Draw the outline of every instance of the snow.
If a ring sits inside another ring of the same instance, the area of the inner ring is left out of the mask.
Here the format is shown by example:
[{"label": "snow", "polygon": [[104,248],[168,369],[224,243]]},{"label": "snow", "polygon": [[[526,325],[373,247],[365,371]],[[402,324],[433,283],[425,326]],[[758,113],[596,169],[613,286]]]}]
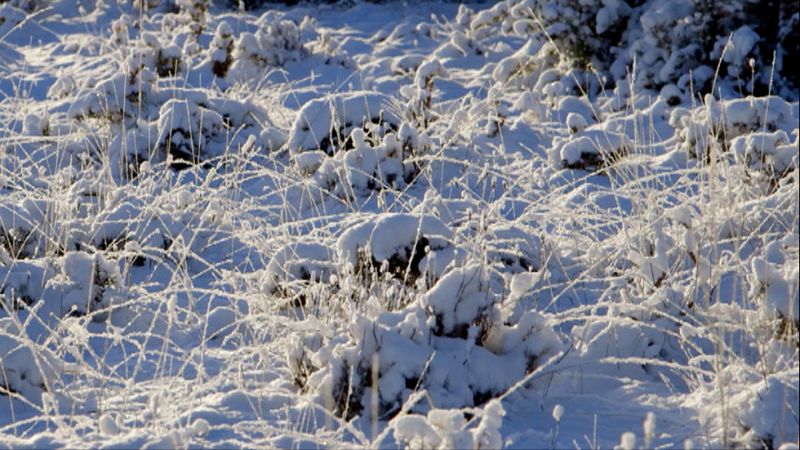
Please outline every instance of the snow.
[{"label": "snow", "polygon": [[552,413],[552,417],[558,422],[560,422],[564,414],[565,410],[563,406],[559,404],[554,407]]},{"label": "snow", "polygon": [[505,411],[500,403],[493,401],[482,411],[479,424],[468,430],[464,416],[467,411],[451,410],[431,410],[426,417],[417,415],[400,417],[392,421],[391,425],[394,430],[395,437],[408,448],[418,449],[429,448],[468,448],[485,449],[498,448],[502,446],[502,439],[499,432],[499,428]]},{"label": "snow", "polygon": [[750,53],[760,38],[756,32],[749,26],[743,26],[732,33],[732,34],[722,57],[724,61],[739,66],[744,65],[745,59]]},{"label": "snow", "polygon": [[798,155],[800,105],[794,73],[797,14],[784,1],[769,18],[755,2],[512,0],[493,2],[311,2],[255,8],[208,1],[9,0],[0,4],[0,443],[9,448],[115,447],[120,448],[640,448],[795,448],[797,444],[800,214]]},{"label": "snow", "polygon": [[615,446],[620,450],[632,450],[636,448],[636,435],[631,432],[627,432],[622,434],[619,446]]}]

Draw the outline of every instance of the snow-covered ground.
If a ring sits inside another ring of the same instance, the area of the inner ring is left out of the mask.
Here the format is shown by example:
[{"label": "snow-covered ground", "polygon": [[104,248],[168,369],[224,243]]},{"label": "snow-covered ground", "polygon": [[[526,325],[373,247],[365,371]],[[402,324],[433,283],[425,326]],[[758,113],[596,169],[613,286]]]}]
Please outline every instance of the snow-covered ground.
[{"label": "snow-covered ground", "polygon": [[421,1],[279,6],[246,11],[198,0],[13,0],[0,3],[0,448],[97,447],[466,448],[791,447],[798,445],[798,258],[799,252],[798,89],[790,78],[799,14],[782,5],[778,46],[764,47],[763,27],[742,25],[750,1],[733,1],[711,12],[694,0],[620,2],[511,0],[467,5]]}]

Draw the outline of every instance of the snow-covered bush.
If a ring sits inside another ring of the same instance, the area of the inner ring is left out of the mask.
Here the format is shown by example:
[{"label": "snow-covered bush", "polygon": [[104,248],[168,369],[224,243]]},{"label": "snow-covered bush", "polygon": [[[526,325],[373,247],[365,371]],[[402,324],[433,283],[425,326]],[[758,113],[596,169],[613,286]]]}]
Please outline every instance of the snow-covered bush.
[{"label": "snow-covered bush", "polygon": [[0,257],[2,261],[0,267],[0,276],[2,281],[0,285],[0,311],[14,311],[23,307],[33,305],[35,301],[41,298],[46,281],[56,274],[56,269],[50,261],[43,259],[32,261],[13,261],[0,249]]},{"label": "snow-covered bush", "polygon": [[[471,331],[475,331],[474,326],[481,323],[488,313],[493,301],[490,291],[490,278],[488,273],[477,267],[476,266],[454,269],[438,282],[426,295],[421,298],[421,303],[428,313],[435,321],[432,328],[434,335],[466,339]],[[492,340],[493,344],[502,345],[502,338]],[[485,329],[480,331],[490,333],[492,329]],[[493,337],[489,334],[487,338]]]},{"label": "snow-covered bush", "polygon": [[35,200],[31,199],[26,199],[21,202],[0,202],[0,245],[11,258],[18,259],[34,258],[43,256],[48,248],[54,251],[53,242],[48,240],[48,234],[54,234],[55,222],[52,215],[54,210],[53,204],[44,199]]},{"label": "snow-covered bush", "polygon": [[601,127],[591,127],[564,138],[556,138],[548,152],[550,160],[556,168],[579,169],[592,171],[605,169],[631,152],[634,147],[632,142],[626,135],[610,131]]},{"label": "snow-covered bush", "polygon": [[433,145],[432,139],[410,122],[401,121],[390,108],[389,98],[385,95],[369,92],[357,92],[337,95],[329,99],[318,99],[307,102],[299,112],[290,131],[287,144],[295,166],[301,173],[311,177],[314,185],[345,199],[367,194],[372,190],[401,189],[413,181],[423,168],[423,156],[427,154]]},{"label": "snow-covered bush", "polygon": [[[0,393],[0,443],[16,447],[359,447],[522,448],[678,446],[685,435],[701,448],[776,446],[797,441],[798,293],[798,95],[787,78],[799,15],[794,4],[767,1],[511,0],[460,6],[436,1],[385,5],[348,1],[333,7],[316,3],[252,13],[226,2],[158,0],[37,0],[34,13],[18,9],[26,0],[0,2],[0,181]],[[65,370],[37,378],[30,362],[50,353],[66,361]],[[776,34],[773,97],[758,96],[767,81]]]},{"label": "snow-covered bush", "polygon": [[[695,92],[710,92],[716,68],[720,62],[720,75],[730,83],[727,89],[749,94],[754,88],[761,93],[766,93],[769,86],[774,86],[773,92],[781,91],[789,96],[794,83],[789,62],[798,55],[796,32],[793,39],[788,31],[797,20],[798,6],[783,2],[767,7],[745,0],[729,1],[701,0],[686,0],[678,2],[653,4],[640,13],[641,31],[632,33],[627,57],[637,60],[637,85],[644,87],[659,87],[672,81],[687,92],[693,87]],[[775,55],[775,78],[771,73],[773,54]]]},{"label": "snow-covered bush", "polygon": [[287,63],[301,60],[307,56],[307,51],[303,46],[298,25],[293,21],[284,19],[276,20],[266,23],[255,34],[248,32],[241,33],[235,43],[235,48],[233,54],[233,63],[228,74],[232,80],[243,81],[253,79],[266,68],[282,67]]},{"label": "snow-covered bush", "polygon": [[23,121],[23,133],[32,136],[46,136],[50,134],[49,116],[45,114],[41,115],[37,114],[28,114]]},{"label": "snow-covered bush", "polygon": [[299,110],[290,130],[287,145],[290,151],[294,154],[310,151],[320,150],[330,156],[348,147],[348,138],[353,130],[361,128],[372,143],[378,143],[387,130],[398,129],[401,119],[391,110],[392,98],[384,94],[373,92],[350,92],[333,95],[329,98],[320,98],[309,101]]},{"label": "snow-covered bush", "polygon": [[217,76],[223,78],[225,77],[233,61],[234,43],[233,33],[231,27],[226,22],[222,22],[218,25],[208,51],[209,57],[212,63],[212,72]]},{"label": "snow-covered bush", "polygon": [[[89,254],[84,252],[67,252],[62,262],[62,275],[48,280],[45,288],[44,297],[48,301],[59,302],[59,307],[54,309],[64,315],[81,316],[99,311],[110,306],[115,298],[119,298],[122,294],[122,279],[115,261],[108,261],[104,258],[102,253]],[[105,316],[99,315],[95,318],[101,319]]]},{"label": "snow-covered bush", "polygon": [[387,273],[412,285],[422,274],[434,281],[441,276],[454,257],[454,248],[451,242],[453,237],[452,231],[437,218],[430,216],[416,216],[408,214],[388,214],[369,219],[349,228],[342,234],[337,243],[337,257],[346,266],[358,271]]},{"label": "snow-covered bush", "polygon": [[384,135],[381,143],[377,145],[368,142],[367,135],[360,129],[354,129],[344,144],[352,147],[329,156],[323,151],[304,152],[295,155],[293,161],[302,174],[311,175],[312,182],[317,186],[341,198],[351,198],[368,195],[371,191],[386,189],[401,189],[413,181],[420,170],[420,163],[414,158],[422,155],[427,147],[419,145],[421,140],[414,130],[405,123],[398,133],[390,132]]},{"label": "snow-covered bush", "polygon": [[[783,448],[783,444],[796,442],[798,434],[797,410],[799,390],[797,373],[791,370],[765,375],[741,364],[735,364],[724,368],[718,376],[721,380],[705,386],[691,402],[697,402],[701,409],[701,423],[705,426],[711,426],[720,435],[724,433],[725,437],[717,436],[720,441],[736,447],[757,448]],[[735,392],[720,392],[717,383],[739,387]]]},{"label": "snow-covered bush", "polygon": [[[677,133],[689,155],[700,160],[708,161],[717,154],[728,150],[734,138],[757,132],[777,132],[792,133],[797,127],[796,108],[780,97],[753,97],[720,101],[707,94],[704,106],[699,106],[692,110],[678,109],[674,110],[670,119],[671,124],[676,127]],[[743,149],[741,143],[737,144],[738,154],[743,157],[742,151],[746,149],[746,141]],[[781,163],[785,163],[785,158],[791,158],[791,155],[780,155]],[[780,135],[772,135],[776,138],[775,145],[779,144]]]},{"label": "snow-covered bush", "polygon": [[521,89],[533,87],[536,81],[535,76],[539,74],[541,65],[537,58],[540,48],[533,40],[529,40],[527,43],[511,55],[506,57],[497,64],[493,70],[492,77],[496,83],[502,84],[505,88],[517,88]]},{"label": "snow-covered bush", "polygon": [[175,0],[181,14],[185,16],[184,22],[188,25],[192,34],[197,38],[201,35],[205,27],[206,17],[211,2],[208,0]]},{"label": "snow-covered bush", "polygon": [[[305,47],[309,53],[319,57],[327,65],[339,66],[348,69],[353,69],[357,68],[357,64],[343,48],[343,42],[332,38],[328,32],[324,31],[317,35],[316,39],[309,42]],[[316,22],[312,20],[307,16],[300,25],[300,31],[303,36],[314,33],[308,30],[316,29]]]},{"label": "snow-covered bush", "polygon": [[155,98],[157,90],[156,83],[157,77],[155,73],[143,63],[143,59],[131,55],[124,62],[122,72],[100,81],[93,86],[88,86],[78,92],[77,97],[70,105],[67,114],[70,119],[81,120],[89,118],[102,118],[114,123],[120,123],[124,120],[134,120],[142,110],[148,108]]},{"label": "snow-covered bush", "polygon": [[431,146],[431,140],[409,123],[400,121],[388,107],[388,97],[374,93],[352,93],[345,95],[338,95],[330,99],[319,99],[306,103],[300,111],[290,131],[287,144],[295,165],[300,172],[311,177],[316,186],[344,198],[349,198],[366,194],[371,191],[387,188],[399,189],[412,182],[423,166],[419,157],[425,154]]},{"label": "snow-covered bush", "polygon": [[172,167],[182,169],[204,161],[207,157],[205,150],[213,140],[220,139],[223,131],[226,127],[222,116],[215,111],[196,104],[189,100],[169,100],[160,108],[158,123],[158,137],[157,142],[166,160],[172,159]]},{"label": "snow-covered bush", "polygon": [[[659,89],[670,83],[676,84],[686,95],[691,91],[706,93],[711,90],[716,66],[720,63],[720,77],[725,90],[742,93],[767,92],[770,85],[774,92],[792,96],[796,85],[791,72],[792,62],[798,55],[798,34],[796,25],[800,19],[800,9],[794,4],[782,2],[765,7],[751,1],[684,0],[654,3],[633,1],[584,2],[576,0],[543,1],[538,0],[507,0],[476,14],[465,14],[471,33],[483,37],[494,30],[554,42],[563,58],[573,67],[597,70],[618,80],[624,80],[631,67],[637,88]],[[775,58],[774,78],[771,73],[773,53]]]},{"label": "snow-covered bush", "polygon": [[447,73],[444,67],[438,59],[431,59],[421,63],[416,71],[413,84],[401,88],[401,93],[407,101],[406,111],[406,115],[411,117],[421,128],[426,128],[432,120],[436,117],[432,111],[434,79],[447,77]]},{"label": "snow-covered bush", "polygon": [[175,0],[130,0],[134,7],[135,8],[146,13],[178,13],[181,11]]},{"label": "snow-covered bush", "polygon": [[300,242],[288,244],[276,251],[266,268],[262,288],[266,293],[291,300],[295,304],[301,305],[305,303],[304,290],[312,283],[330,283],[331,274],[335,273],[334,254],[333,250],[321,244]]},{"label": "snow-covered bush", "polygon": [[185,64],[183,60],[181,51],[176,45],[170,45],[166,47],[158,47],[156,51],[156,60],[155,69],[157,74],[162,77],[173,76],[185,70]]},{"label": "snow-covered bush", "polygon": [[730,144],[731,149],[737,160],[753,171],[755,177],[762,177],[773,186],[791,170],[797,170],[798,164],[798,150],[799,144],[796,137],[793,143],[783,129],[772,132],[758,132],[734,138]]},{"label": "snow-covered bush", "polygon": [[308,338],[295,341],[298,347],[289,352],[290,367],[303,367],[311,375],[295,378],[306,381],[300,386],[337,415],[349,418],[369,413],[371,403],[378,404],[378,417],[385,418],[395,415],[415,391],[426,389],[435,408],[460,408],[480,405],[502,394],[562,349],[562,343],[550,327],[546,318],[531,310],[515,316],[507,304],[500,307],[498,295],[491,286],[489,273],[478,265],[468,265],[450,271],[423,296],[399,311],[379,313],[373,320],[358,313],[350,323],[346,336],[316,339],[313,349],[307,347]]},{"label": "snow-covered bush", "polygon": [[[577,67],[586,67],[590,65],[601,70],[606,70],[614,59],[614,54],[621,43],[632,9],[629,1],[591,2],[583,2],[578,0],[534,1],[527,1],[512,2],[508,14],[513,20],[513,29],[516,33],[525,34],[543,29],[565,55],[572,60]],[[479,21],[473,20],[472,26],[476,27],[483,24]]]},{"label": "snow-covered bush", "polygon": [[798,288],[800,269],[798,269],[798,254],[800,243],[797,234],[785,236],[781,241],[770,244],[765,250],[764,257],[756,257],[751,260],[752,276],[749,294],[756,302],[762,316],[768,323],[774,335],[789,340],[798,340],[797,334],[800,329],[800,288]]},{"label": "snow-covered bush", "polygon": [[186,72],[186,66],[181,49],[174,44],[162,46],[157,37],[151,33],[142,33],[141,39],[136,41],[136,45],[130,47],[128,40],[127,22],[120,19],[112,30],[112,40],[122,53],[125,60],[124,68],[130,74],[134,74],[146,68],[162,77],[173,76],[180,72]]}]

